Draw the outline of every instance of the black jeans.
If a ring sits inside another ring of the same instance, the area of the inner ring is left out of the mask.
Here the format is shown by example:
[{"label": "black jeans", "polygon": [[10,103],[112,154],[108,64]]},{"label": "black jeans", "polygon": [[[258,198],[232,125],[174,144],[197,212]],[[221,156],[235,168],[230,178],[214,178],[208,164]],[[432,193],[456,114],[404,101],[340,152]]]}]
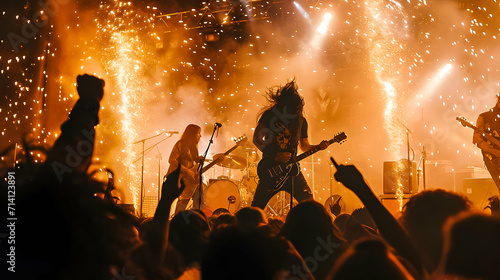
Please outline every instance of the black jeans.
[{"label": "black jeans", "polygon": [[251,205],[259,208],[264,209],[271,198],[280,191],[285,191],[291,194],[292,186],[292,179],[293,181],[293,196],[296,200],[300,202],[312,199],[312,194],[310,189],[301,171],[297,176],[287,179],[284,185],[281,189],[277,190],[270,190],[268,186],[266,186],[266,182],[260,181],[256,189],[255,195]]}]

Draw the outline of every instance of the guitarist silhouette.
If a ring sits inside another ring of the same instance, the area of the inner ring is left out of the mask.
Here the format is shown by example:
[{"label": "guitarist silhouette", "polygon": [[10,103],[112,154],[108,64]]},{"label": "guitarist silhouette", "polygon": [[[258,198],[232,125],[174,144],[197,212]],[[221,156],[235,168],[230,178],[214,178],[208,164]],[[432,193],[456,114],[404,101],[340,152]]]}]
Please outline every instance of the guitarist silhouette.
[{"label": "guitarist silhouette", "polygon": [[201,128],[197,125],[189,124],[185,129],[178,142],[174,146],[170,155],[169,160],[170,165],[166,175],[168,175],[177,169],[178,166],[181,165],[181,171],[180,178],[186,181],[193,182],[195,183],[187,185],[179,197],[176,208],[175,213],[185,209],[191,198],[193,197],[194,208],[199,208],[199,192],[197,188],[196,177],[196,172],[197,164],[200,160],[198,152],[198,144],[201,138]]},{"label": "guitarist silhouette", "polygon": [[306,152],[313,149],[326,149],[330,143],[323,141],[318,145],[310,145],[308,138],[308,124],[303,115],[304,100],[299,94],[295,79],[282,86],[278,86],[271,88],[266,92],[266,96],[270,104],[261,111],[259,120],[253,136],[253,142],[259,150],[263,151],[263,159],[259,162],[258,171],[260,180],[256,190],[252,205],[264,209],[269,200],[279,191],[283,190],[289,193],[293,193],[293,197],[300,202],[308,199],[312,199],[311,191],[297,163],[294,168],[284,170],[284,179],[277,185],[266,176],[269,172],[271,168],[281,164],[284,166],[288,163],[292,163],[296,157],[297,153],[297,149],[299,145],[302,151]]},{"label": "guitarist silhouette", "polygon": [[483,160],[497,187],[500,191],[500,146],[497,144],[500,139],[500,97],[497,93],[497,102],[494,108],[479,115],[476,123],[477,129],[474,130],[473,143],[482,150]]}]

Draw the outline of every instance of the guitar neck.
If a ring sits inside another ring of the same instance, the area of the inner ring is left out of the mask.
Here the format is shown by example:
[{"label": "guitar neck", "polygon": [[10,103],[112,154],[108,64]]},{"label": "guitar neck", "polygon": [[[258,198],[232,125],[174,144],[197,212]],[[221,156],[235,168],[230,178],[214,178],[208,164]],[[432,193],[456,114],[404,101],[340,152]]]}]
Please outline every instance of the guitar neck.
[{"label": "guitar neck", "polygon": [[496,145],[498,147],[500,147],[500,141],[492,136],[492,135],[486,133],[480,129],[476,127],[473,125],[468,125],[468,127],[472,128],[474,131],[480,134],[492,143]]},{"label": "guitar neck", "polygon": [[[309,150],[299,155],[295,158],[294,162],[297,162],[302,160],[319,151],[320,150],[319,146]],[[336,141],[333,139],[332,139],[328,141],[328,145],[330,145]]]},{"label": "guitar neck", "polygon": [[[221,159],[222,158],[219,158],[211,162],[205,166],[203,168],[201,174],[202,174],[218,163]],[[224,157],[225,156],[229,154],[240,145],[238,144],[235,145],[224,153]]]}]

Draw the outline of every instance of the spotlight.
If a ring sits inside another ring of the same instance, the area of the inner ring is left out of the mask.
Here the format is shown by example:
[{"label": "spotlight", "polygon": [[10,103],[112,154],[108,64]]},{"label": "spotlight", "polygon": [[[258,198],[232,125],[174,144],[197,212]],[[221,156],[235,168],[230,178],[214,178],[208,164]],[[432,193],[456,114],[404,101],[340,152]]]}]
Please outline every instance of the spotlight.
[{"label": "spotlight", "polygon": [[330,13],[326,13],[323,18],[323,20],[320,25],[317,29],[318,32],[322,34],[325,34],[327,31],[328,26],[331,19],[332,19],[332,15]]},{"label": "spotlight", "polygon": [[308,13],[306,12],[298,2],[294,1],[293,3],[301,15],[310,23],[311,23],[311,20]]}]

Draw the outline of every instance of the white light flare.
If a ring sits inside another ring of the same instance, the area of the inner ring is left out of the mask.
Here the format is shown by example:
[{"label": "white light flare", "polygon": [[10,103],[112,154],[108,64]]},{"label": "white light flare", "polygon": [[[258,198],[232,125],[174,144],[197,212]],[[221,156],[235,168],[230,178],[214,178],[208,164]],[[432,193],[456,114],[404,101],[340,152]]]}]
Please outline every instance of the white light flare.
[{"label": "white light flare", "polygon": [[310,18],[308,13],[304,10],[300,4],[295,1],[293,2],[295,6],[301,15],[305,18],[307,22],[312,23],[311,19]]},{"label": "white light flare", "polygon": [[330,22],[332,18],[332,15],[330,13],[326,13],[323,18],[323,20],[320,25],[317,29],[317,33],[318,32],[322,34],[326,34],[327,30],[328,32],[328,27]]},{"label": "white light flare", "polygon": [[421,104],[421,102],[426,100],[432,96],[432,95],[436,90],[445,80],[445,79],[450,73],[453,68],[453,64],[447,63],[430,79],[428,81],[424,86],[424,87],[419,90],[415,96],[418,101],[416,99],[415,102],[421,101],[420,102]]}]

